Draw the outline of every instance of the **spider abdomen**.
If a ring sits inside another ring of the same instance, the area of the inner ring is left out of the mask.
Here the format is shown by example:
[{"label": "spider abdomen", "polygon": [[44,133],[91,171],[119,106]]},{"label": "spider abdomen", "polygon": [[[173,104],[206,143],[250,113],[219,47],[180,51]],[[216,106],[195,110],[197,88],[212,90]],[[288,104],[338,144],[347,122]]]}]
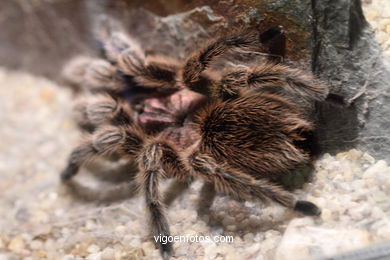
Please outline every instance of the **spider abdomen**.
[{"label": "spider abdomen", "polygon": [[296,145],[299,142],[305,142],[305,137],[302,133],[310,132],[313,128],[312,124],[307,120],[300,110],[284,98],[269,94],[254,94],[256,95],[242,97],[235,100],[210,105],[200,113],[199,128],[202,138],[201,149],[206,152],[234,167],[245,171],[256,177],[262,177],[271,175],[275,176],[288,172],[309,159],[309,152]]}]

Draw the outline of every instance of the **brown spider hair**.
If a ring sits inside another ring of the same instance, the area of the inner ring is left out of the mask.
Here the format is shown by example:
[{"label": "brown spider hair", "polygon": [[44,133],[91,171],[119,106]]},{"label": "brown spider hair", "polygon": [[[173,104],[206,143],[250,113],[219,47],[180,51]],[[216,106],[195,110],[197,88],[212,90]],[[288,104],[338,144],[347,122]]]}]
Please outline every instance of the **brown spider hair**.
[{"label": "brown spider hair", "polygon": [[[169,236],[169,224],[164,212],[166,206],[160,193],[159,184],[162,179],[173,178],[187,185],[195,178],[202,178],[206,184],[204,190],[212,188],[220,192],[247,199],[253,198],[270,199],[305,215],[320,215],[320,209],[310,201],[298,200],[291,192],[274,183],[274,179],[311,160],[308,137],[313,133],[314,125],[306,105],[325,100],[328,93],[327,86],[307,72],[278,63],[267,61],[251,66],[236,66],[221,74],[217,80],[205,73],[214,61],[233,51],[247,50],[251,51],[264,46],[275,37],[282,38],[282,27],[276,27],[261,33],[255,30],[239,31],[213,39],[203,47],[189,55],[185,62],[163,57],[151,57],[146,55],[135,41],[120,31],[114,30],[104,33],[102,40],[106,59],[74,61],[66,69],[66,73],[74,83],[86,85],[94,93],[95,98],[78,106],[82,123],[91,126],[84,142],[75,148],[69,157],[68,164],[61,175],[62,181],[68,181],[87,160],[109,153],[116,153],[121,157],[137,162],[139,170],[135,178],[144,193],[151,220],[152,235]],[[172,243],[156,243],[165,258],[172,254]],[[280,55],[284,51],[279,51],[275,54]]]}]

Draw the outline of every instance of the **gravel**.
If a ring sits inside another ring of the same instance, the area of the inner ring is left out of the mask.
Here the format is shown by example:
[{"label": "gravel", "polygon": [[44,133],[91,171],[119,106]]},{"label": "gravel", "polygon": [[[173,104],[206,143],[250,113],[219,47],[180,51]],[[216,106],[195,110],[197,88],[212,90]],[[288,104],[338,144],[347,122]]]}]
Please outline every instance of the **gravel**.
[{"label": "gravel", "polygon": [[363,10],[366,18],[372,27],[375,31],[378,42],[380,43],[384,50],[385,55],[390,58],[390,1],[386,0],[363,0]]},{"label": "gravel", "polygon": [[[70,90],[47,80],[23,73],[0,69],[0,117],[2,124],[0,131],[0,204],[0,259],[60,259],[64,260],[83,259],[105,260],[112,259],[159,259],[159,253],[149,237],[143,198],[138,195],[134,196],[124,180],[130,176],[122,174],[130,167],[123,162],[97,161],[80,173],[75,180],[77,190],[83,194],[83,198],[72,196],[73,192],[59,183],[58,177],[69,153],[82,135],[73,121],[72,106],[75,96]],[[275,204],[264,204],[254,201],[238,201],[225,196],[218,196],[212,205],[210,214],[198,215],[197,205],[200,200],[199,191],[202,183],[196,182],[170,206],[168,214],[172,235],[196,235],[200,236],[233,235],[234,243],[175,243],[175,256],[171,259],[310,259],[331,256],[335,254],[369,246],[390,240],[390,168],[384,160],[377,160],[365,152],[353,149],[333,156],[326,154],[315,162],[315,172],[313,180],[295,193],[302,199],[310,200],[322,208],[322,215],[316,218],[302,217]],[[371,3],[364,2],[364,10],[388,56],[390,56],[390,2],[376,0]],[[119,178],[113,179],[106,173],[100,176],[92,174],[95,169],[103,169]],[[116,196],[108,203],[109,191],[114,191]],[[112,169],[123,169],[114,174]]]}]

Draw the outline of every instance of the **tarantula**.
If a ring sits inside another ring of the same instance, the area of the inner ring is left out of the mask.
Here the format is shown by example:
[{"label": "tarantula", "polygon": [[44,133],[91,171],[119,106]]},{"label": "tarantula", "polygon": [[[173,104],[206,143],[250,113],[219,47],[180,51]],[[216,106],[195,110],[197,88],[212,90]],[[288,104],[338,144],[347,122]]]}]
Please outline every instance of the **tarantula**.
[{"label": "tarantula", "polygon": [[[311,144],[313,136],[314,124],[306,105],[325,100],[328,94],[328,87],[309,73],[269,60],[248,65],[231,66],[223,70],[211,71],[215,62],[240,51],[250,52],[273,48],[272,41],[283,35],[281,27],[274,27],[262,33],[256,30],[238,30],[232,33],[217,37],[192,53],[183,61],[161,56],[148,56],[131,37],[119,30],[106,30],[101,39],[105,59],[71,61],[66,69],[68,76],[74,83],[89,86],[95,97],[79,107],[84,124],[89,126],[89,133],[83,142],[71,152],[67,165],[60,176],[64,182],[73,177],[84,163],[98,156],[114,153],[138,164],[138,172],[135,179],[145,194],[146,204],[150,214],[152,235],[170,235],[168,221],[164,212],[165,206],[158,186],[162,179],[175,178],[178,182],[187,183],[198,177],[217,191],[245,199],[253,198],[270,199],[305,215],[314,216],[321,214],[320,208],[308,201],[299,200],[291,193],[274,182],[275,178],[287,173],[311,160]],[[172,244],[157,243],[163,258],[172,254]],[[280,50],[269,53],[280,55]]]}]

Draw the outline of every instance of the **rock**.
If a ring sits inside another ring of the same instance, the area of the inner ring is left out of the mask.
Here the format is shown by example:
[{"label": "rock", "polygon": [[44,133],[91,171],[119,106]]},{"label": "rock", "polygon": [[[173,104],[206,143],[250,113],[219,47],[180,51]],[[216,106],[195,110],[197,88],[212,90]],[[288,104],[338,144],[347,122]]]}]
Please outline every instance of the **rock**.
[{"label": "rock", "polygon": [[123,237],[126,233],[126,227],[122,225],[115,227],[115,234],[119,237]]},{"label": "rock", "polygon": [[11,253],[0,252],[0,260],[21,260],[22,258],[17,255],[15,255]]},{"label": "rock", "polygon": [[387,165],[386,161],[382,160],[379,160],[379,161],[366,170],[363,175],[363,178],[371,178],[379,174],[387,169]]},{"label": "rock", "polygon": [[17,236],[13,238],[8,245],[8,249],[16,253],[21,253],[24,249],[25,251],[25,244],[24,240],[22,236]]},{"label": "rock", "polygon": [[226,225],[226,230],[229,231],[233,232],[237,230],[237,227],[234,225],[228,225],[227,227]]},{"label": "rock", "polygon": [[75,260],[76,259],[74,255],[68,254],[69,255],[65,255],[60,259],[63,260]]},{"label": "rock", "polygon": [[235,224],[235,218],[234,218],[230,216],[225,216],[225,217],[222,222],[224,226],[228,226],[234,224]]},{"label": "rock", "polygon": [[349,251],[354,249],[366,247],[370,242],[370,234],[367,232],[362,230],[340,229],[313,227],[310,222],[303,221],[296,219],[289,224],[280,244],[277,249],[275,259],[279,260],[296,259],[312,259],[316,258],[329,257],[340,251]]},{"label": "rock", "polygon": [[102,253],[100,252],[98,253],[94,253],[90,254],[85,258],[88,260],[100,260],[102,259],[101,256]]},{"label": "rock", "polygon": [[4,240],[1,235],[0,233],[0,249],[5,249],[6,246]]},{"label": "rock", "polygon": [[109,247],[105,248],[102,252],[102,255],[101,256],[102,260],[109,260],[114,259],[115,253],[114,249],[113,249]]},{"label": "rock", "polygon": [[253,233],[248,233],[243,236],[244,241],[249,241],[253,240],[254,237]]},{"label": "rock", "polygon": [[42,241],[38,240],[33,240],[30,244],[30,248],[34,250],[37,250],[42,248],[43,246],[43,245]]},{"label": "rock", "polygon": [[75,246],[77,247],[75,248],[70,252],[73,254],[79,256],[84,257],[88,256],[88,252],[87,250],[89,246],[87,243],[83,242],[80,244]]},{"label": "rock", "polygon": [[99,246],[95,245],[97,244],[93,244],[91,245],[87,248],[87,252],[90,253],[98,253],[100,250]]}]

